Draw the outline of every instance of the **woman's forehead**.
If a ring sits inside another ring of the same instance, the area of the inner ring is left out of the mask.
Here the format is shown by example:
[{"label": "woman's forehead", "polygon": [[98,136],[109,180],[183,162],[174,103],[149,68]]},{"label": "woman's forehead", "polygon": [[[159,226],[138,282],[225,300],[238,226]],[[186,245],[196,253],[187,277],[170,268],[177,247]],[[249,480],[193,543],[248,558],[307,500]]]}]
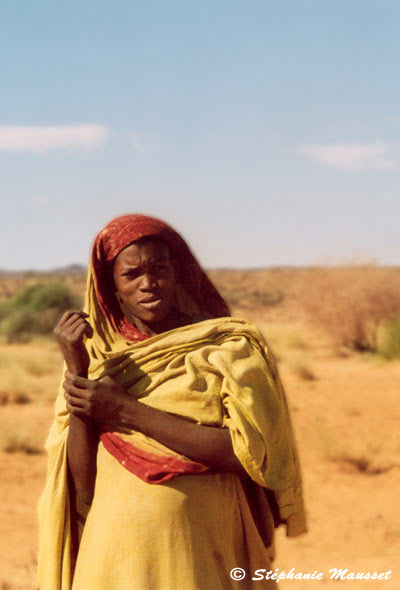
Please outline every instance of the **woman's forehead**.
[{"label": "woman's forehead", "polygon": [[114,262],[125,264],[138,263],[144,260],[148,260],[171,259],[171,254],[169,248],[163,241],[155,237],[146,237],[134,242],[130,244],[119,253]]}]

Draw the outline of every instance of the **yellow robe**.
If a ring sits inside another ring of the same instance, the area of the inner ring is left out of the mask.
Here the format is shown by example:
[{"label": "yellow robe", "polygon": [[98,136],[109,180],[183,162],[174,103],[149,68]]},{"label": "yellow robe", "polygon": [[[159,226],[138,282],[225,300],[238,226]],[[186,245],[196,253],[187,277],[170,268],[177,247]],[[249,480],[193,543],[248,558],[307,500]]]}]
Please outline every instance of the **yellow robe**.
[{"label": "yellow robe", "polygon": [[[266,492],[272,493],[280,521],[286,523],[288,536],[294,536],[305,531],[300,471],[285,397],[273,359],[258,330],[252,323],[232,318],[218,318],[179,328],[138,343],[127,343],[105,323],[87,344],[91,359],[89,377],[94,379],[106,375],[112,376],[142,403],[180,416],[199,424],[229,428],[235,453],[254,483],[243,484],[237,475],[229,473],[209,473],[179,476],[161,484],[148,484],[127,470],[99,444],[97,460],[97,475],[94,498],[83,528],[73,582],[70,564],[71,519],[76,510],[71,510],[67,479],[66,446],[69,418],[61,391],[56,402],[56,417],[48,438],[49,468],[47,483],[39,504],[40,527],[39,576],[40,590],[242,590],[260,586],[250,580],[255,569],[270,569],[273,552],[273,520]],[[120,436],[134,445],[162,454],[176,454],[154,440],[133,431]],[[247,571],[242,583],[231,579],[230,571],[237,566]],[[96,323],[96,307],[90,310],[91,322]]]}]

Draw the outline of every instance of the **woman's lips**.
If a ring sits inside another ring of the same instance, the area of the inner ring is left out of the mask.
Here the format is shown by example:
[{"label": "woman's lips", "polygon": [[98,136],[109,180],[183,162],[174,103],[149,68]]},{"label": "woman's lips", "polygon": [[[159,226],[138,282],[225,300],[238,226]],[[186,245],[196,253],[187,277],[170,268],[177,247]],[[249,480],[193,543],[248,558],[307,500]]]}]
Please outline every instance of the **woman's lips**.
[{"label": "woman's lips", "polygon": [[160,298],[156,299],[153,299],[149,301],[145,301],[139,302],[140,306],[144,307],[147,310],[151,310],[158,307],[162,302],[162,299]]}]

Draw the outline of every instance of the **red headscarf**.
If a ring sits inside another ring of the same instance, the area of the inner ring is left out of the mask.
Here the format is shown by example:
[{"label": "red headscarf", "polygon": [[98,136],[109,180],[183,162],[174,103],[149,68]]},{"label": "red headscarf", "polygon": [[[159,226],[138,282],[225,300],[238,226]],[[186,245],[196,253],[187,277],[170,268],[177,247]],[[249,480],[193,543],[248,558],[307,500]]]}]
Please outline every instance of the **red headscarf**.
[{"label": "red headscarf", "polygon": [[156,237],[166,244],[178,267],[178,276],[179,286],[190,303],[190,307],[200,315],[209,318],[221,317],[230,315],[228,306],[202,269],[186,243],[178,233],[165,223],[155,218],[138,214],[121,216],[111,221],[97,236],[94,243],[92,253],[92,265],[94,270],[96,294],[99,305],[115,330],[119,331],[127,340],[144,340],[147,336],[141,332],[125,318],[116,299],[112,268],[113,262],[120,252],[133,242],[145,237]]}]

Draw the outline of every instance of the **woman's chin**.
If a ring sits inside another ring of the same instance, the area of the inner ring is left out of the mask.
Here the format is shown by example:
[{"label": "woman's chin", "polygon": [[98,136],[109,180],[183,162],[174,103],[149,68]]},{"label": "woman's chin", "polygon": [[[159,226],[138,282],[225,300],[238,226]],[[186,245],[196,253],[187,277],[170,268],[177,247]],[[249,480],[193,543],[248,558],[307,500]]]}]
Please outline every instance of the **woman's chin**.
[{"label": "woman's chin", "polygon": [[159,309],[145,310],[140,310],[140,313],[132,314],[130,321],[138,328],[146,327],[153,331],[159,331],[159,328],[164,324],[169,323],[170,309],[166,309],[158,308]]}]

